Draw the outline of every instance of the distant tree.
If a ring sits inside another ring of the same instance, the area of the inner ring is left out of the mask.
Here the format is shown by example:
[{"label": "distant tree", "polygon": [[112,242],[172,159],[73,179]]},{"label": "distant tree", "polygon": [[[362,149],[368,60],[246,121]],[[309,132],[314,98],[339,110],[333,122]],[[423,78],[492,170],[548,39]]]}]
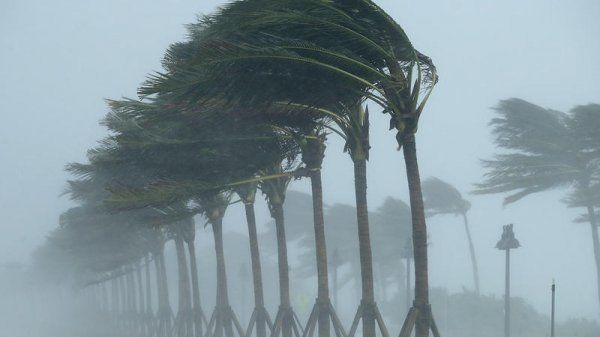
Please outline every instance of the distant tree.
[{"label": "distant tree", "polygon": [[476,293],[480,294],[480,285],[477,261],[475,250],[469,226],[467,214],[470,209],[471,205],[454,186],[435,177],[432,177],[423,182],[424,202],[427,216],[431,216],[449,214],[458,215],[462,216],[469,247],[474,283]]},{"label": "distant tree", "polygon": [[504,204],[515,202],[531,194],[558,188],[569,188],[569,195],[566,199],[568,205],[575,207],[582,207],[586,209],[585,217],[590,225],[597,275],[598,299],[600,303],[600,244],[598,234],[598,218],[594,208],[598,206],[598,194],[594,193],[600,181],[600,106],[596,104],[576,107],[569,113],[546,109],[520,99],[513,98],[501,101],[495,109],[497,115],[490,123],[495,144],[507,152],[496,155],[493,159],[483,161],[483,166],[487,170],[484,181],[478,184],[475,192],[480,194],[501,193],[511,192],[504,200]]},{"label": "distant tree", "polygon": [[388,196],[372,215],[373,221],[373,235],[372,233],[374,264],[376,267],[376,273],[379,284],[380,297],[383,302],[389,302],[390,298],[387,293],[387,289],[390,284],[397,284],[399,292],[405,286],[402,281],[405,272],[401,267],[400,259],[404,256],[405,245],[399,243],[404,243],[410,240],[412,234],[410,207],[404,201]]}]

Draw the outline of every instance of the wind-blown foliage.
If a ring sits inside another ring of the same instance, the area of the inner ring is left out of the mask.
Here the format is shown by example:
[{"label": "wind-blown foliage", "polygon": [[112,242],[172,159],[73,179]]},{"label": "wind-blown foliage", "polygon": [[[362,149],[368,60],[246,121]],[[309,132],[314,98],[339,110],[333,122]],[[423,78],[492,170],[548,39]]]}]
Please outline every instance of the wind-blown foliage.
[{"label": "wind-blown foliage", "polygon": [[497,116],[490,123],[496,145],[507,152],[496,156],[491,160],[483,160],[483,165],[487,170],[483,182],[476,184],[476,193],[484,194],[495,193],[510,193],[504,200],[504,204],[515,202],[531,194],[557,188],[568,188],[569,194],[564,200],[570,207],[584,207],[587,213],[582,217],[590,223],[597,275],[598,299],[600,303],[600,242],[598,234],[598,218],[594,208],[598,206],[598,191],[597,187],[600,182],[600,143],[596,127],[600,124],[600,106],[596,104],[577,107],[566,113],[543,108],[522,100],[513,98],[501,101],[495,109]]}]

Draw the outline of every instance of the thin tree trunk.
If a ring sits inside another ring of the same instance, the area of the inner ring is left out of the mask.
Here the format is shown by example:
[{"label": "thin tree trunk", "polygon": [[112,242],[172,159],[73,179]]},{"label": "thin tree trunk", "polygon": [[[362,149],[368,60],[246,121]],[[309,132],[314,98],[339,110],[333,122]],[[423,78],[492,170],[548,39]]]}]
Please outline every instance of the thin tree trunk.
[{"label": "thin tree trunk", "polygon": [[470,231],[468,219],[466,213],[461,214],[463,217],[465,230],[468,241],[473,274],[475,291],[478,296],[480,293],[480,284],[479,277],[477,260],[473,242],[472,237]]},{"label": "thin tree trunk", "polygon": [[145,305],[144,290],[142,277],[141,266],[139,263],[136,266],[136,270],[137,282],[138,292],[139,310],[137,315],[139,322],[139,326],[142,337],[147,335],[146,330],[146,325],[144,311],[145,313]]},{"label": "thin tree trunk", "polygon": [[108,282],[104,282],[100,285],[101,289],[102,309],[102,310],[104,313],[108,313],[109,312],[109,308],[108,301],[109,303],[108,296],[106,287],[106,283]]},{"label": "thin tree trunk", "polygon": [[[217,310],[223,313],[230,309],[229,304],[227,282],[223,241],[222,226],[222,218],[219,218],[212,221],[212,225],[214,238],[217,267],[217,296],[216,300],[217,306],[215,310]],[[229,319],[221,324],[217,322],[214,337],[222,337],[224,332],[227,337],[233,337],[233,329],[231,320]],[[222,314],[218,317],[225,318]]]},{"label": "thin tree trunk", "polygon": [[411,305],[411,286],[410,275],[411,271],[410,264],[410,258],[406,258],[406,306],[407,314],[410,309]]},{"label": "thin tree trunk", "polygon": [[[276,226],[276,232],[278,256],[279,282],[280,294],[280,305],[284,312],[288,312],[291,305],[290,297],[289,278],[289,269],[287,251],[287,247],[285,231],[284,216],[283,205],[279,203],[272,204],[273,216]],[[291,316],[284,319],[282,330],[282,337],[292,337],[292,326],[285,319],[291,319]]]},{"label": "thin tree trunk", "polygon": [[596,274],[597,294],[599,303],[600,305],[600,246],[598,229],[598,225],[596,217],[594,208],[592,206],[588,206],[587,209],[591,228],[593,245],[593,249],[596,266]]},{"label": "thin tree trunk", "polygon": [[113,279],[111,281],[111,305],[113,325],[113,330],[114,332],[118,331],[119,327],[120,316],[119,301],[119,295],[118,280],[113,275]]},{"label": "thin tree trunk", "polygon": [[153,329],[152,300],[152,295],[150,275],[150,260],[149,255],[144,256],[145,270],[145,277],[146,299],[145,303],[146,305],[145,310],[145,314],[144,316],[146,320],[145,322],[147,331],[149,336],[153,335],[152,327]]},{"label": "thin tree trunk", "polygon": [[111,307],[112,313],[115,318],[118,316],[119,312],[119,296],[118,283],[117,279],[113,277],[111,281]]},{"label": "thin tree trunk", "polygon": [[160,273],[161,281],[163,288],[164,304],[169,311],[170,311],[170,306],[169,291],[168,280],[166,270],[166,263],[164,254],[164,250],[162,251],[161,251],[159,256],[160,260]]},{"label": "thin tree trunk", "polygon": [[160,258],[157,253],[154,256],[155,274],[156,282],[157,296],[157,300],[158,310],[160,311],[164,304],[164,288],[162,280],[161,269],[161,265]]},{"label": "thin tree trunk", "polygon": [[414,258],[415,274],[415,294],[414,305],[419,311],[419,316],[416,323],[415,337],[426,337],[429,335],[430,319],[428,272],[427,233],[420,176],[418,166],[415,138],[414,133],[404,138],[403,148],[410,198],[410,202],[412,218],[412,223]]},{"label": "thin tree trunk", "polygon": [[168,284],[164,254],[164,247],[161,247],[159,251],[155,254],[158,295],[159,304],[158,305],[158,323],[160,328],[159,336],[171,336],[171,316],[172,314],[170,306]]},{"label": "thin tree trunk", "polygon": [[510,249],[506,249],[505,252],[505,310],[504,333],[504,337],[510,337]]},{"label": "thin tree trunk", "polygon": [[367,188],[366,159],[359,159],[354,161],[354,172],[356,201],[358,232],[362,287],[362,305],[364,306],[363,321],[363,337],[375,337],[375,316],[373,311],[375,304],[374,294],[373,273],[372,256],[369,225],[367,199]]},{"label": "thin tree trunk", "polygon": [[127,322],[128,322],[127,318],[128,312],[126,297],[127,297],[126,293],[125,284],[125,275],[122,275],[119,277],[118,284],[120,298],[121,316],[121,327],[125,332],[127,328]]},{"label": "thin tree trunk", "polygon": [[136,296],[135,281],[135,271],[133,265],[130,270],[127,274],[127,279],[126,277],[127,282],[128,302],[130,312],[131,326],[131,333],[136,334],[138,327],[138,321]]},{"label": "thin tree trunk", "polygon": [[[256,226],[256,221],[254,209],[254,203],[245,203],[245,208],[249,237],[250,252],[252,268],[253,284],[255,308],[260,310],[264,310],[264,299],[262,277],[262,272]],[[256,318],[256,329],[257,337],[266,337],[266,321],[262,311],[260,312]]]},{"label": "thin tree trunk", "polygon": [[334,304],[335,308],[339,310],[338,301],[338,291],[339,293],[338,286],[338,265],[334,266],[333,275],[333,288]]},{"label": "thin tree trunk", "polygon": [[198,274],[195,246],[195,241],[192,239],[187,243],[188,247],[188,251],[190,258],[190,265],[192,288],[192,293],[194,320],[194,329],[196,337],[202,337],[202,324],[201,309]]},{"label": "thin tree trunk", "polygon": [[191,316],[190,289],[190,282],[184,244],[183,239],[178,236],[175,239],[176,253],[177,257],[179,280],[179,297],[178,314],[181,323],[180,327],[183,329],[183,336],[192,336]]},{"label": "thin tree trunk", "polygon": [[315,243],[318,293],[317,298],[317,303],[320,307],[318,321],[318,335],[321,337],[329,337],[330,333],[329,306],[329,295],[327,261],[327,254],[324,224],[322,186],[321,175],[321,171],[318,169],[310,172],[312,194],[314,223]]},{"label": "thin tree trunk", "polygon": [[147,313],[151,313],[152,311],[152,295],[150,275],[150,259],[148,255],[146,255],[144,260],[145,266],[145,273],[146,295],[146,309]]}]

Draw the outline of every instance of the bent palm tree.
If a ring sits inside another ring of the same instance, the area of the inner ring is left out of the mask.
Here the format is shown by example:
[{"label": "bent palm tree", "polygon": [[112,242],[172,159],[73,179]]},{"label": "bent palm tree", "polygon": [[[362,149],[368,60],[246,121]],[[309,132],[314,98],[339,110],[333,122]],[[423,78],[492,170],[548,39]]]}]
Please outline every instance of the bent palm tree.
[{"label": "bent palm tree", "polygon": [[[431,60],[414,49],[403,30],[380,8],[371,1],[365,0],[351,2],[341,1],[323,2],[306,0],[300,1],[271,1],[248,0],[232,3],[215,16],[204,19],[193,27],[192,37],[194,43],[178,46],[186,50],[183,58],[168,56],[165,63],[168,73],[155,75],[140,91],[143,96],[159,93],[177,96],[192,104],[206,103],[216,99],[248,106],[296,103],[336,117],[352,111],[367,98],[381,106],[391,117],[390,126],[398,131],[396,138],[399,145],[403,147],[409,185],[413,224],[416,278],[415,314],[419,317],[416,323],[418,337],[427,335],[430,328],[437,330],[431,321],[428,294],[426,227],[416,154],[415,135],[419,118],[437,77]],[[366,154],[356,154],[357,183],[358,201],[363,203],[362,178],[366,166],[361,158]],[[367,247],[363,244],[366,307],[372,307],[373,302],[368,294],[370,265]],[[374,319],[366,313],[366,322],[363,326],[365,337],[372,337],[375,333]],[[361,223],[366,222],[366,204],[357,208]],[[332,100],[352,103],[333,108]],[[361,228],[361,238],[366,239],[365,233]]]},{"label": "bent palm tree", "polygon": [[436,177],[432,177],[423,182],[423,187],[425,208],[428,216],[432,216],[440,214],[452,214],[462,216],[466,235],[468,242],[472,268],[473,277],[476,295],[480,293],[480,286],[478,268],[475,250],[468,222],[467,213],[471,207],[471,203],[463,198],[460,192],[453,186]]},{"label": "bent palm tree", "polygon": [[513,203],[531,194],[562,187],[569,187],[571,191],[566,203],[574,207],[584,207],[587,213],[586,218],[590,225],[591,229],[597,275],[598,299],[600,304],[600,245],[597,220],[594,208],[593,188],[600,180],[600,141],[597,130],[600,125],[600,109],[598,104],[574,108],[569,114],[540,107],[520,99],[513,98],[501,101],[495,109],[497,116],[490,123],[497,147],[510,151],[505,154],[497,155],[491,160],[483,161],[483,165],[487,170],[484,181],[478,184],[475,192],[480,194],[501,193],[510,193],[504,200],[504,204]]}]

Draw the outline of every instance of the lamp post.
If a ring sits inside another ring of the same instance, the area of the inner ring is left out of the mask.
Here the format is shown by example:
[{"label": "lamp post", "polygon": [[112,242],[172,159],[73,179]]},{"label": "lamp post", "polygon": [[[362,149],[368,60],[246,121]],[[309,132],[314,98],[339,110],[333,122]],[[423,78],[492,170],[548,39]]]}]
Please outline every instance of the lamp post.
[{"label": "lamp post", "polygon": [[551,293],[552,297],[551,304],[551,337],[555,337],[555,287],[556,289],[555,284],[554,279],[551,288]]},{"label": "lamp post", "polygon": [[503,227],[503,232],[501,238],[496,245],[497,249],[505,251],[505,308],[504,337],[510,337],[510,250],[520,247],[520,243],[515,237],[513,230],[513,226],[514,225],[510,224]]}]

